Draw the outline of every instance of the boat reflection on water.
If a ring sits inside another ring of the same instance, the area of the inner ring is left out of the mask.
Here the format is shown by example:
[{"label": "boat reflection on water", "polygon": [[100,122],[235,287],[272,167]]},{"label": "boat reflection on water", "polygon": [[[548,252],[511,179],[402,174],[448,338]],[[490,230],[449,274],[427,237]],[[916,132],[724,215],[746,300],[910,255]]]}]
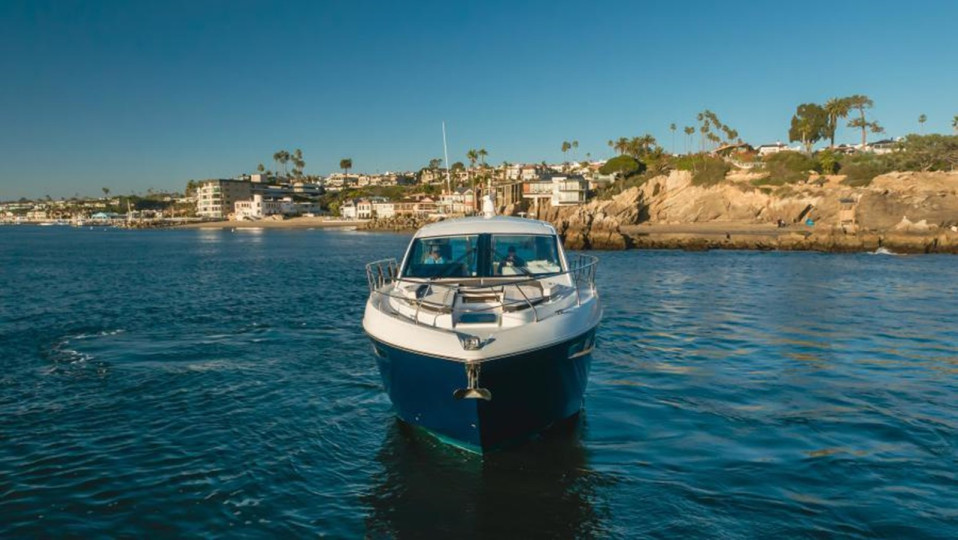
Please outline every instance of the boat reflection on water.
[{"label": "boat reflection on water", "polygon": [[419,428],[397,421],[390,428],[377,458],[383,469],[374,476],[372,492],[363,499],[372,509],[366,523],[367,537],[418,537],[428,535],[546,537],[575,537],[600,535],[603,528],[594,500],[597,488],[610,482],[608,477],[589,469],[586,451],[579,441],[586,420],[583,413],[550,429],[524,445],[482,456],[468,453],[444,444]]}]

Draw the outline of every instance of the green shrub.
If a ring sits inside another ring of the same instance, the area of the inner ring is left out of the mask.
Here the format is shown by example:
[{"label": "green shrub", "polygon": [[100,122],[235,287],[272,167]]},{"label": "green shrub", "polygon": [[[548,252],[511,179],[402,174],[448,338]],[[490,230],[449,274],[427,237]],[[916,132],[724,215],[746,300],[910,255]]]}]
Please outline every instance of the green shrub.
[{"label": "green shrub", "polygon": [[692,185],[705,187],[715,185],[723,181],[731,168],[731,166],[721,158],[700,154],[689,156],[683,156],[675,160],[674,165],[676,169],[692,171]]},{"label": "green shrub", "polygon": [[783,151],[768,156],[764,159],[766,171],[769,173],[769,185],[777,185],[795,183],[801,181],[807,180],[810,171],[818,171],[818,163],[810,157],[802,153],[789,151]]},{"label": "green shrub", "polygon": [[832,174],[836,174],[840,168],[840,156],[828,148],[817,153],[815,157],[818,165],[817,170],[823,174],[829,175]]},{"label": "green shrub", "polygon": [[867,186],[875,177],[896,170],[895,162],[896,160],[893,155],[879,155],[868,153],[847,156],[842,161],[840,171],[847,176],[842,182],[843,184],[856,187],[861,186]]}]

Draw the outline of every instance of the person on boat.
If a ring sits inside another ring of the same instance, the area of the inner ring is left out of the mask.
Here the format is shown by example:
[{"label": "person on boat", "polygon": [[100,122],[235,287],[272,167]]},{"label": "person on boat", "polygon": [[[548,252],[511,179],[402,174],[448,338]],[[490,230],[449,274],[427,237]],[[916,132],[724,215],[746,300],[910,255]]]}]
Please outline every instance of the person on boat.
[{"label": "person on boat", "polygon": [[444,262],[439,250],[439,246],[433,245],[430,250],[426,257],[424,264],[443,264]]},{"label": "person on boat", "polygon": [[525,266],[525,262],[516,254],[516,248],[513,246],[509,246],[507,250],[507,255],[502,262],[503,266],[521,267]]}]

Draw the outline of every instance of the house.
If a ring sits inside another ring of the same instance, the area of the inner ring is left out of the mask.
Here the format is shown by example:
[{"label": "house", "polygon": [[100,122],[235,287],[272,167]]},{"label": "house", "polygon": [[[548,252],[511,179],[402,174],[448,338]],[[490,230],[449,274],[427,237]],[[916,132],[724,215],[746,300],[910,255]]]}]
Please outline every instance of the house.
[{"label": "house", "polygon": [[234,210],[235,216],[239,219],[259,219],[273,215],[290,215],[298,213],[295,205],[290,197],[288,197],[278,200],[265,200],[261,194],[254,194],[250,200],[241,201],[237,201],[234,206]]},{"label": "house", "polygon": [[394,202],[388,201],[376,201],[372,203],[372,211],[374,216],[378,218],[390,218],[396,215]]},{"label": "house", "polygon": [[756,150],[759,156],[764,156],[769,155],[783,151],[789,151],[790,149],[788,146],[780,142],[776,142],[775,144],[764,144],[757,147]]},{"label": "house", "polygon": [[498,184],[494,186],[496,204],[500,206],[507,206],[516,204],[522,201],[523,186],[522,182],[515,181],[511,182]]},{"label": "house", "polygon": [[446,193],[440,196],[437,206],[437,210],[451,214],[470,214],[474,212],[475,206],[475,193],[472,189],[464,187],[459,187],[451,193]]},{"label": "house", "polygon": [[900,140],[892,139],[885,139],[866,144],[866,151],[881,155],[891,153],[900,150],[901,146]]},{"label": "house", "polygon": [[553,191],[553,185],[551,179],[539,179],[531,181],[524,181],[522,188],[522,198],[529,200],[533,207],[538,207],[545,204],[548,200],[551,203]]},{"label": "house", "polygon": [[356,202],[351,200],[347,200],[349,201],[344,201],[340,207],[340,214],[343,219],[353,220],[357,219],[357,211]]},{"label": "house", "polygon": [[540,206],[547,202],[554,207],[586,203],[589,186],[589,182],[581,176],[575,175],[553,175],[551,177],[523,183],[522,197],[530,201],[533,206]]},{"label": "house", "polygon": [[356,202],[356,215],[358,219],[371,219],[373,216],[373,201],[366,199],[361,199]]},{"label": "house", "polygon": [[589,184],[583,177],[575,175],[552,176],[553,190],[551,201],[552,206],[576,205],[586,203]]}]

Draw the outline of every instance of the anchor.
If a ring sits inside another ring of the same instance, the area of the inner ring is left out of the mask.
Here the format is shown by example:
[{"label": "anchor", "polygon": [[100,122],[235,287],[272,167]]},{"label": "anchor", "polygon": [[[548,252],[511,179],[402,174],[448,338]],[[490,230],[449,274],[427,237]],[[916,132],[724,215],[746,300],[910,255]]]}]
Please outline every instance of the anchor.
[{"label": "anchor", "polygon": [[480,371],[480,364],[475,362],[464,363],[467,379],[467,388],[454,390],[453,397],[458,400],[467,399],[480,399],[490,401],[492,398],[491,392],[487,389],[478,387],[478,383]]}]

